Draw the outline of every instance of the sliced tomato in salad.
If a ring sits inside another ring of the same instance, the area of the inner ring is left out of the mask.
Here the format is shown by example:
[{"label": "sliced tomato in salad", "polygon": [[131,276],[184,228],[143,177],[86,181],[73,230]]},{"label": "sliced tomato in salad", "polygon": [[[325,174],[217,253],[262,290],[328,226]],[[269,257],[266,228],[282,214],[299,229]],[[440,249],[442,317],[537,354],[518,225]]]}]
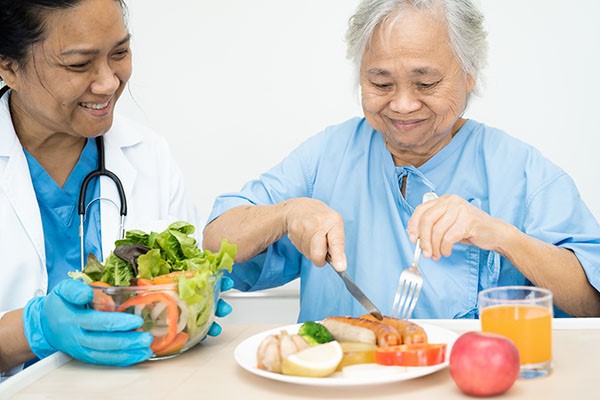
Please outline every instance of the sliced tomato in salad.
[{"label": "sliced tomato in salad", "polygon": [[174,353],[179,352],[184,346],[187,342],[189,338],[188,334],[184,332],[179,332],[176,336],[174,340],[164,349],[160,351],[155,351],[155,355],[160,357],[161,356],[170,355]]},{"label": "sliced tomato in salad", "polygon": [[153,341],[150,347],[154,353],[160,352],[169,347],[176,338],[178,332],[179,310],[176,300],[169,294],[162,292],[151,292],[137,295],[130,298],[118,307],[117,311],[121,312],[126,310],[131,307],[147,307],[153,305],[163,303],[166,307],[166,322],[167,332],[163,335],[159,336],[155,336]]},{"label": "sliced tomato in salad", "polygon": [[[116,310],[116,305],[112,297],[104,292],[100,289],[93,289],[93,299],[94,309],[100,311],[112,312]],[[98,281],[94,281],[89,285],[99,287],[110,287],[110,285],[104,282]]]},{"label": "sliced tomato in salad", "polygon": [[375,349],[375,363],[382,365],[413,366],[429,366],[443,363],[445,359],[446,349],[446,344],[436,344],[421,343],[417,344],[409,344],[394,346],[380,347]]}]

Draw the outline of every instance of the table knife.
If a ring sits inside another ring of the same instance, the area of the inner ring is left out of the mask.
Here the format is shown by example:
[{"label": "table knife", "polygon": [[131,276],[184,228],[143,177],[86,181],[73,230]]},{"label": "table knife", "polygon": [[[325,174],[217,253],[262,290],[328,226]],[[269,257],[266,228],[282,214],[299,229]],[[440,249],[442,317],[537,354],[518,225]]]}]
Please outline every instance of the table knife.
[{"label": "table knife", "polygon": [[380,311],[369,299],[364,293],[352,280],[348,274],[344,271],[339,271],[335,269],[331,263],[331,259],[329,253],[326,256],[326,260],[329,265],[338,275],[343,280],[344,284],[347,289],[358,302],[372,315],[379,320],[383,319],[382,313]]}]

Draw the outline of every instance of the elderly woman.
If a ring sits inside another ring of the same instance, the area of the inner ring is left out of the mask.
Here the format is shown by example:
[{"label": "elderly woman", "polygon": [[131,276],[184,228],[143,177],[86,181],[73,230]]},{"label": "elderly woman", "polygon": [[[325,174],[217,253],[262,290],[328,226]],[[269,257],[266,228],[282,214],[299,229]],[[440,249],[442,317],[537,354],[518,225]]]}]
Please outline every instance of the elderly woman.
[{"label": "elderly woman", "polygon": [[[347,293],[332,268],[321,268],[328,252],[335,268],[346,271],[386,315],[391,311],[400,272],[409,265],[418,237],[423,255],[419,266],[425,280],[414,318],[477,318],[477,293],[484,288],[506,285],[535,285],[552,289],[556,307],[573,316],[600,316],[600,227],[581,199],[571,177],[532,148],[500,130],[462,117],[469,98],[474,91],[486,56],[486,39],[480,11],[468,0],[364,0],[350,20],[347,36],[348,55],[358,69],[364,118],[356,118],[328,128],[305,142],[274,168],[244,186],[240,192],[218,197],[204,234],[204,247],[216,249],[224,236],[240,245],[233,277],[239,290],[256,290],[274,287],[301,277],[300,321],[316,320],[332,315],[360,315],[366,311]],[[435,192],[439,198],[421,204],[426,192]]]}]

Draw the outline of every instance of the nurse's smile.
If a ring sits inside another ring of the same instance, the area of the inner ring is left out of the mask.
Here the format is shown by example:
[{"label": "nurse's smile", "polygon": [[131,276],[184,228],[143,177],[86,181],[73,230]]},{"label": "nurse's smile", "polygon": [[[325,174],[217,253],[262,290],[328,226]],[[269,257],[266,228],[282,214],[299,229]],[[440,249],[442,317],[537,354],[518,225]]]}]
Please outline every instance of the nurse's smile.
[{"label": "nurse's smile", "polygon": [[103,103],[96,103],[84,102],[78,103],[84,110],[84,111],[88,113],[94,117],[104,117],[112,113],[112,102],[113,101],[109,100]]}]

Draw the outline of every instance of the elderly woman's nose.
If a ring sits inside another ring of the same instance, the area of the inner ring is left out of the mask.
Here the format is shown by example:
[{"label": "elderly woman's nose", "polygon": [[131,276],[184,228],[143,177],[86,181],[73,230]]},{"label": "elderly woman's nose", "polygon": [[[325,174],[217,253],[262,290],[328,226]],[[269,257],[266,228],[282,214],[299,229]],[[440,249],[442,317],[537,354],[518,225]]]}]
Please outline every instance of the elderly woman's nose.
[{"label": "elderly woman's nose", "polygon": [[413,90],[407,89],[397,89],[393,95],[390,101],[389,105],[392,110],[399,113],[408,113],[416,110],[421,107],[421,102],[416,94]]},{"label": "elderly woman's nose", "polygon": [[113,94],[118,88],[120,84],[120,80],[115,70],[108,65],[103,66],[99,67],[91,84],[91,89],[93,93],[100,94]]}]

